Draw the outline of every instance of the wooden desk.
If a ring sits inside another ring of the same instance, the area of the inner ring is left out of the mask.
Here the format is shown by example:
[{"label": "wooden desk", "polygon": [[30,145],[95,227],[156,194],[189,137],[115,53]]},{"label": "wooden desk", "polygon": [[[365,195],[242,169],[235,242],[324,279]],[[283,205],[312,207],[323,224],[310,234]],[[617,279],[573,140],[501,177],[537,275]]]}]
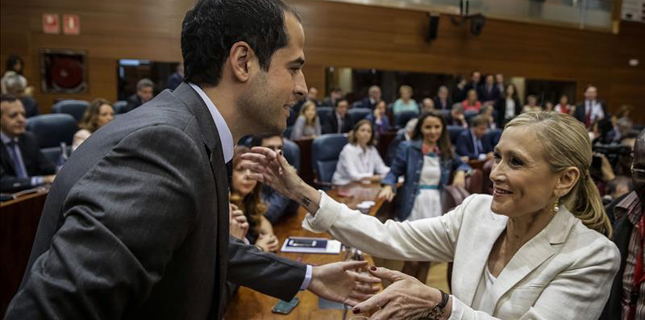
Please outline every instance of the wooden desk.
[{"label": "wooden desk", "polygon": [[48,192],[45,190],[39,192],[26,195],[14,200],[8,201],[0,204],[0,296],[0,315],[4,315],[7,307],[11,299],[16,293],[19,287],[26,268],[31,250],[46,197]]},{"label": "wooden desk", "polygon": [[[272,314],[271,309],[279,300],[241,286],[229,305],[225,319],[229,320],[246,319],[284,319],[341,320],[343,310],[318,310],[318,297],[308,291],[299,292],[296,296],[300,298],[300,304],[288,315]],[[383,202],[374,200],[380,188],[379,184],[353,184],[351,185],[328,191],[329,195],[351,208],[355,208],[358,203],[368,200],[372,200],[377,203],[370,210],[369,214],[376,215]],[[301,227],[301,223],[306,214],[305,208],[300,207],[297,214],[291,216],[280,224],[274,226],[274,231],[282,244],[288,236],[322,237],[331,238],[328,234],[317,234],[307,231]],[[279,255],[308,264],[318,265],[340,261],[342,255],[329,255],[285,253],[280,252]],[[366,256],[367,260],[373,265],[372,257]],[[351,309],[347,318],[351,318]]]}]

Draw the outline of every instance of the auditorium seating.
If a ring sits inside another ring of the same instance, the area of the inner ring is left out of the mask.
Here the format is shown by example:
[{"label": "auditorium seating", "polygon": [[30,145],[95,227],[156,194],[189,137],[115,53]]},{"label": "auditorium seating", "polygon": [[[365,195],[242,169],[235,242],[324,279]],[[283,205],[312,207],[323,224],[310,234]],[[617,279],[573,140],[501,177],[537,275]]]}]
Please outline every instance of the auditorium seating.
[{"label": "auditorium seating", "polygon": [[351,118],[354,124],[361,120],[365,119],[366,116],[370,114],[372,110],[368,108],[353,108],[348,110],[348,114]]},{"label": "auditorium seating", "polygon": [[320,185],[324,189],[329,189],[331,186],[331,180],[336,168],[340,153],[348,141],[347,137],[342,134],[325,134],[313,140],[312,153],[312,159],[315,177],[315,182]]},{"label": "auditorium seating", "polygon": [[60,147],[60,143],[63,142],[68,145],[72,144],[74,135],[78,129],[76,120],[72,115],[62,113],[60,114],[46,114],[28,118],[26,124],[27,130],[35,134],[37,138],[40,148],[45,148]]},{"label": "auditorium seating", "polygon": [[458,138],[461,133],[466,129],[460,126],[447,125],[449,126],[447,127],[450,138],[451,143],[454,147],[455,146]]},{"label": "auditorium seating", "polygon": [[283,150],[284,156],[287,161],[290,164],[295,167],[297,171],[300,171],[300,149],[296,143],[288,139],[283,139]]},{"label": "auditorium seating", "polygon": [[333,113],[333,109],[332,107],[320,106],[322,107],[317,107],[317,112],[318,116],[321,120],[321,122],[323,121],[322,119],[325,119],[329,117]]},{"label": "auditorium seating", "polygon": [[405,112],[401,112],[394,114],[394,124],[396,128],[401,128],[405,127],[405,126],[409,120],[418,116],[418,113],[413,111],[407,111]]},{"label": "auditorium seating", "polygon": [[125,113],[125,109],[127,105],[127,101],[117,101],[113,104],[114,112],[115,110],[115,115]]},{"label": "auditorium seating", "polygon": [[52,110],[53,113],[68,114],[74,117],[77,122],[81,120],[85,112],[89,106],[89,102],[82,100],[62,100],[53,105]]}]

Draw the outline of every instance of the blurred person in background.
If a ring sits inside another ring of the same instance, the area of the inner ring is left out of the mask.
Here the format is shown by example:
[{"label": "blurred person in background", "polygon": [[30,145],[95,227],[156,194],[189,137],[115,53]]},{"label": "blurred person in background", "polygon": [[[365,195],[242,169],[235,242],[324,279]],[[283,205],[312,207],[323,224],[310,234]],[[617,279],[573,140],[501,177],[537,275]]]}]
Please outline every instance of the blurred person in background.
[{"label": "blurred person in background", "polygon": [[72,150],[76,150],[90,135],[114,119],[115,113],[113,106],[108,100],[99,98],[92,101],[90,105],[83,115],[83,117],[79,123],[80,130],[75,133],[73,139]]}]

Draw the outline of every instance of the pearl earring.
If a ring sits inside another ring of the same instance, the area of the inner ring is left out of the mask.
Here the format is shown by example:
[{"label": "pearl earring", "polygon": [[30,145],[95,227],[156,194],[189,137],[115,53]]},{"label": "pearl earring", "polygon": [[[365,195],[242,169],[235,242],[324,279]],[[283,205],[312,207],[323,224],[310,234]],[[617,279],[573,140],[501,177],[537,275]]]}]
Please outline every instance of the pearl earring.
[{"label": "pearl earring", "polygon": [[554,214],[558,213],[560,208],[559,207],[559,197],[555,202],[553,208],[553,214]]}]

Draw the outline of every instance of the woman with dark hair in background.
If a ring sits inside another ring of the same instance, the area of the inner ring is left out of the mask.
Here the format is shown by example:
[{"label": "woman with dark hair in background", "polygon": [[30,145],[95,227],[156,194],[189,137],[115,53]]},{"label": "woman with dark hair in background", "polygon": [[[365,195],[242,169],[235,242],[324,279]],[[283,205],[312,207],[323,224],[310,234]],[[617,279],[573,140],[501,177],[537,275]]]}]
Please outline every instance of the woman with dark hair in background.
[{"label": "woman with dark hair in background", "polygon": [[385,132],[390,131],[391,128],[387,114],[386,115],[387,107],[385,101],[381,100],[376,104],[372,113],[367,115],[366,119],[371,121],[374,125],[376,135],[381,134]]},{"label": "woman with dark hair in background", "polygon": [[511,83],[507,85],[504,95],[497,102],[495,106],[497,113],[497,122],[499,127],[503,128],[505,124],[514,118],[519,113],[521,106],[518,94],[515,85]]},{"label": "woman with dark hair in background", "polygon": [[114,119],[115,113],[113,106],[108,100],[99,98],[92,101],[90,105],[83,115],[83,117],[79,123],[80,130],[76,132],[73,139],[72,150],[76,150],[90,135]]},{"label": "woman with dark hair in background", "polygon": [[[452,185],[465,187],[465,173],[472,169],[453,153],[446,124],[442,116],[438,113],[425,113],[420,116],[410,141],[402,142],[398,148],[396,156],[391,165],[390,171],[383,180],[384,187],[377,197],[390,201],[394,199],[396,185],[400,176],[405,176],[405,182],[401,193],[396,212],[397,219],[401,221],[405,220],[412,221],[428,218],[442,216],[441,193],[444,187],[452,181]],[[421,281],[425,282],[429,267],[428,263],[407,262],[403,270]]]}]

